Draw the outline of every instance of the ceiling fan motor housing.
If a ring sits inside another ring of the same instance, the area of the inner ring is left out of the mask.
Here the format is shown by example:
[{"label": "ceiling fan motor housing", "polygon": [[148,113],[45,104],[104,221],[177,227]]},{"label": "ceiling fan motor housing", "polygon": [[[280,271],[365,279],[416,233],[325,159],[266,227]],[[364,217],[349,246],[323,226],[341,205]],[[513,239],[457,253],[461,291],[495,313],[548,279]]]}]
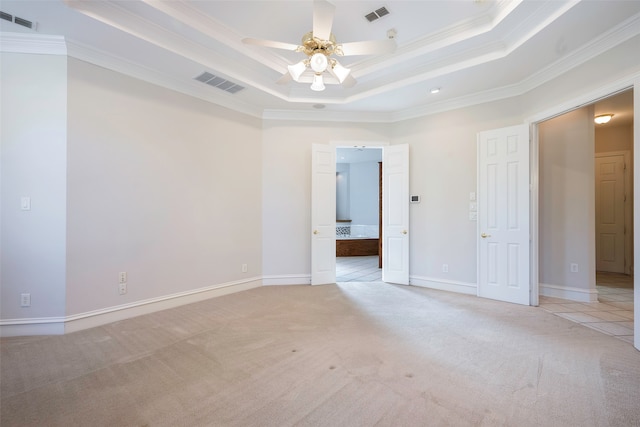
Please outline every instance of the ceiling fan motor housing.
[{"label": "ceiling fan motor housing", "polygon": [[338,46],[334,35],[331,32],[329,40],[323,40],[313,36],[313,31],[307,33],[302,37],[301,44],[301,51],[305,53],[306,55],[311,56],[315,53],[322,53],[327,57],[333,54],[339,54]]}]

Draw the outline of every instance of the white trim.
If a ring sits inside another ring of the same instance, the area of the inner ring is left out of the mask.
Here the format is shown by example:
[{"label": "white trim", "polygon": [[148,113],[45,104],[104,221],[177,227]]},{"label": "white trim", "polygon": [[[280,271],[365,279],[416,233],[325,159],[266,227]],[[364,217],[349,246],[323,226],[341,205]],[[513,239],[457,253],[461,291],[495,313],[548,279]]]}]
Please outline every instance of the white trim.
[{"label": "white trim", "polygon": [[530,177],[529,181],[530,189],[530,306],[539,306],[539,229],[539,160],[538,137],[538,128],[537,124],[529,124],[530,146]]},{"label": "white trim", "polygon": [[16,33],[8,32],[0,32],[0,52],[7,53],[39,54],[54,55],[67,55],[67,50],[66,43],[63,36],[59,36],[35,34]]},{"label": "white trim", "polygon": [[410,276],[410,285],[415,286],[463,294],[477,296],[477,285],[473,283],[433,278],[414,276]]},{"label": "white trim", "polygon": [[311,285],[311,274],[290,274],[292,275],[263,276],[262,282],[263,286],[290,285]]},{"label": "white trim", "polygon": [[0,336],[4,337],[13,336],[36,335],[58,335],[77,331],[163,310],[172,308],[258,287],[262,285],[261,279],[257,277],[241,281],[237,281],[164,296],[72,315],[64,317],[44,318],[10,319],[0,320]]},{"label": "white trim", "polygon": [[[634,97],[634,126],[633,157],[634,173],[633,180],[634,196],[634,224],[633,228],[634,262],[634,267],[640,265],[640,223],[636,222],[635,219],[640,212],[640,174],[635,167],[640,164],[640,75],[638,75],[633,83]],[[640,274],[634,274],[634,347],[640,351]]]},{"label": "white trim", "polygon": [[586,289],[550,284],[543,284],[539,284],[540,294],[547,297],[551,297],[580,302],[598,302],[598,291],[594,289]]},{"label": "white trim", "polygon": [[381,147],[390,146],[389,142],[385,141],[365,140],[331,140],[329,145],[337,148],[342,147],[352,147],[357,145],[361,147],[363,146],[367,148],[376,147]]}]

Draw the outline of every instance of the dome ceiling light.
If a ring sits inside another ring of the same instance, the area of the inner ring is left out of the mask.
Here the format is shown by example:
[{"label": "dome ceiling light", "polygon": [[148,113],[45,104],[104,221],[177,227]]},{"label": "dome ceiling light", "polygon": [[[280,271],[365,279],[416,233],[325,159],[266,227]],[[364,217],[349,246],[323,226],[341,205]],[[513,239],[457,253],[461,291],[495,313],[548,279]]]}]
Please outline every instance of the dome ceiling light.
[{"label": "dome ceiling light", "polygon": [[597,124],[604,124],[609,122],[614,115],[615,114],[601,114],[603,115],[599,115],[594,118],[594,122]]}]

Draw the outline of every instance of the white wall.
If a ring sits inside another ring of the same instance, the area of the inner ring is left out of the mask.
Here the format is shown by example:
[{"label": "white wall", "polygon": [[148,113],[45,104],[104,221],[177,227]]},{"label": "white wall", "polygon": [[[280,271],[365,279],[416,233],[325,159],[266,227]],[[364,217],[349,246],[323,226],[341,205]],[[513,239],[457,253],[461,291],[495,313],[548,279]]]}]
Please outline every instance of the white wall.
[{"label": "white wall", "polygon": [[350,211],[352,224],[378,226],[379,222],[379,166],[378,162],[355,162],[350,164]]},{"label": "white wall", "polygon": [[390,141],[391,128],[388,124],[322,123],[266,120],[263,127],[263,243],[263,269],[267,282],[282,283],[309,283],[311,266],[310,240],[311,180],[311,143],[328,144],[332,141]]},{"label": "white wall", "polygon": [[350,211],[350,164],[346,163],[336,163],[336,219],[347,220],[351,218]]},{"label": "white wall", "polygon": [[[67,61],[66,56],[42,55],[2,54],[1,66],[1,171],[1,283],[0,290],[2,319],[11,319],[40,317],[54,318],[65,315],[65,266],[66,202],[67,132],[66,111],[67,89],[66,81]],[[31,293],[31,307],[20,308],[20,293]],[[21,211],[21,199],[24,195],[31,198],[31,211]]]},{"label": "white wall", "polygon": [[[68,219],[68,239],[67,316],[163,297],[260,277],[262,273],[261,180],[261,121],[70,58],[69,65]],[[128,294],[118,295],[118,274],[121,270],[128,272]],[[243,263],[248,264],[248,273],[240,272]]]},{"label": "white wall", "polygon": [[[540,260],[539,277],[542,295],[577,298],[586,301],[597,301],[597,294],[595,290],[595,203],[594,158],[595,143],[593,119],[594,115],[594,107],[585,107],[544,122],[539,125],[540,160],[539,173],[540,201],[539,205],[540,217],[540,231],[539,236]],[[571,272],[571,264],[577,264],[578,272]],[[564,294],[559,292],[559,288],[567,289]]]},{"label": "white wall", "polygon": [[[393,142],[410,144],[410,193],[421,196],[420,204],[410,204],[410,276],[413,284],[472,293],[476,293],[476,258],[477,222],[469,219],[469,193],[476,191],[477,170],[476,149],[478,132],[522,123],[518,100],[512,99],[420,118],[396,124]],[[448,264],[448,274],[442,271],[443,264]]]}]

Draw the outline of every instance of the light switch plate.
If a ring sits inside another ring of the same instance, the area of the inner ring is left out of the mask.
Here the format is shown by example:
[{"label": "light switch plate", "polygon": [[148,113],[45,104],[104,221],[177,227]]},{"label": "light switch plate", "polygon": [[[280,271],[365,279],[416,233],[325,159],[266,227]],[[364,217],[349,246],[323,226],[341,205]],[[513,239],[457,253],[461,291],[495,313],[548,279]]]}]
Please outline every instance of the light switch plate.
[{"label": "light switch plate", "polygon": [[22,196],[24,197],[21,197],[21,210],[26,211],[31,210],[31,201],[30,197],[26,196]]}]

